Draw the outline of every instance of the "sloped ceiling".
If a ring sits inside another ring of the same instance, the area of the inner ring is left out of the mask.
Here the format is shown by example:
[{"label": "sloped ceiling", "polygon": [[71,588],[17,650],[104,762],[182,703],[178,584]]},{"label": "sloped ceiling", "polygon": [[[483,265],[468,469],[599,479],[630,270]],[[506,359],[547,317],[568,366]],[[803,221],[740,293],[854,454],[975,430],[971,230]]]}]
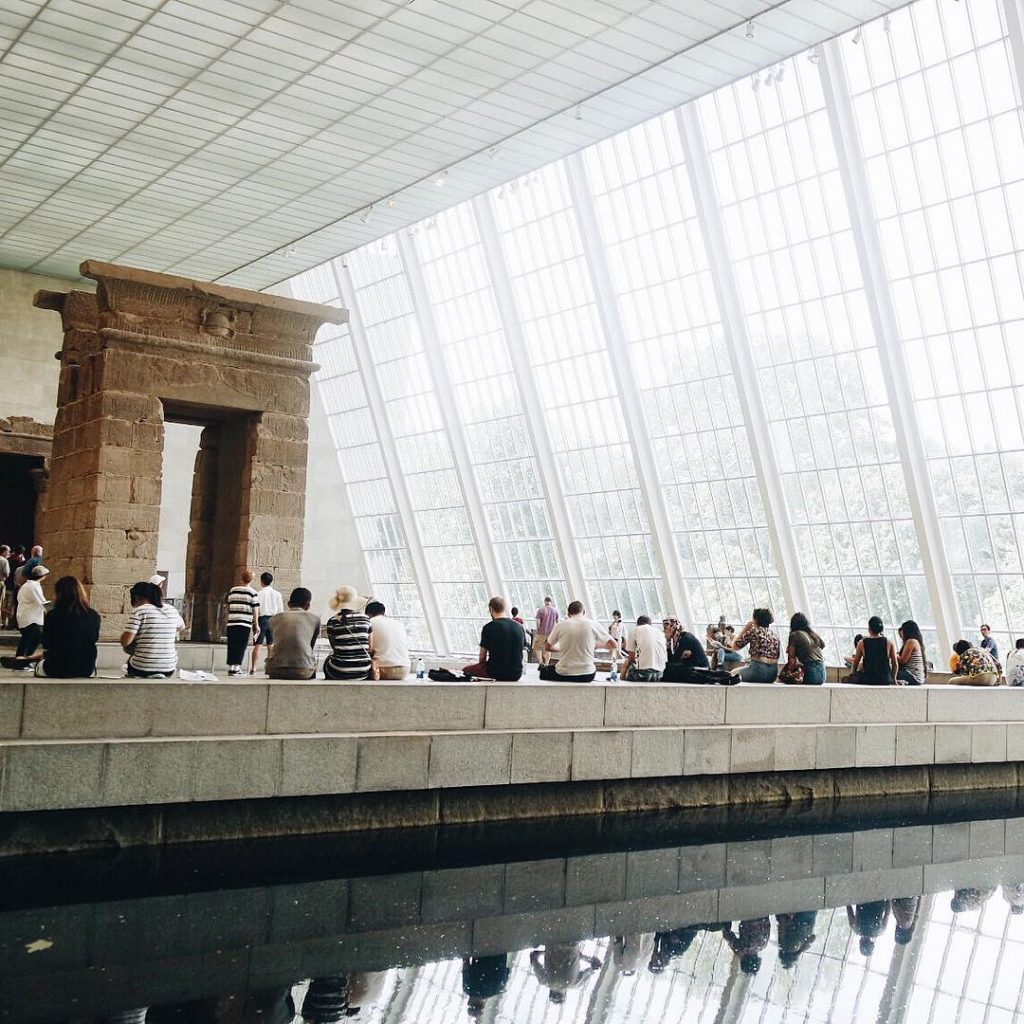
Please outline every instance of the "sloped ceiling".
[{"label": "sloped ceiling", "polygon": [[264,287],[772,63],[905,3],[874,0],[476,0],[5,0],[0,6],[0,265],[73,278],[86,257],[255,288]]}]

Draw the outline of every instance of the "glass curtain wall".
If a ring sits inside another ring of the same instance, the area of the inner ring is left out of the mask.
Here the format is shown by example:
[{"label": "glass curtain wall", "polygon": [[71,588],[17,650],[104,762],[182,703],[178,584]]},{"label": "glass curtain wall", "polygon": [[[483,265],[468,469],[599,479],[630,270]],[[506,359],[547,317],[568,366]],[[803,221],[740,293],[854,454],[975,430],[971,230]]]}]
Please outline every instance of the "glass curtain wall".
[{"label": "glass curtain wall", "polygon": [[434,589],[453,650],[467,652],[475,649],[486,612],[487,594],[458,475],[443,421],[437,393],[401,258],[394,239],[387,239],[350,255],[347,260],[362,323],[400,463],[396,468],[404,479]]},{"label": "glass curtain wall", "polygon": [[1002,7],[997,0],[949,4],[929,0],[908,7],[864,29],[864,46],[843,45],[841,50],[910,375],[902,387],[915,404],[965,635],[974,637],[981,622],[992,625],[1004,652],[1024,627],[1024,576],[1021,571],[1024,527],[1024,433],[1021,409],[1024,361],[1021,251],[1024,247],[1024,139],[1021,104]]},{"label": "glass curtain wall", "polygon": [[544,426],[558,459],[568,510],[597,616],[607,621],[616,608],[627,618],[663,609],[659,572],[619,396],[620,383],[628,380],[626,367],[615,364],[603,332],[563,166],[554,163],[494,196],[494,210],[531,367],[544,413]]},{"label": "glass curtain wall", "polygon": [[[1024,306],[1024,133],[1019,85],[1002,0],[920,1],[827,45],[700,99],[693,106],[710,169],[710,183],[688,169],[674,112],[584,150],[586,203],[577,205],[562,161],[485,195],[498,227],[494,253],[469,202],[413,230],[454,395],[437,396],[395,238],[348,255],[402,465],[375,467],[380,486],[401,473],[410,487],[442,614],[462,620],[458,646],[473,651],[476,611],[487,597],[438,401],[456,402],[490,534],[507,594],[524,602],[549,586],[564,601],[556,550],[577,549],[596,615],[669,614],[643,497],[644,489],[661,488],[697,628],[721,615],[742,620],[762,602],[785,614],[775,534],[795,538],[796,560],[786,564],[808,593],[810,618],[829,639],[829,661],[837,663],[871,614],[880,614],[891,629],[906,617],[918,619],[932,648],[933,628],[975,639],[981,620],[994,626],[1003,649],[1024,630]],[[507,268],[517,337],[542,410],[531,435],[546,437],[555,455],[569,526],[559,524],[541,487],[508,354],[509,334],[495,303],[487,265]],[[932,516],[953,574],[958,622],[935,622],[913,515]],[[867,275],[893,306],[908,376],[887,389],[864,282]],[[849,119],[826,106],[825,74],[851,102],[868,197],[845,189],[833,132]],[[903,427],[922,441],[933,494],[923,505],[909,493],[892,414],[909,402]],[[625,339],[607,338],[579,224],[600,241],[613,284],[611,297]],[[748,437],[725,339],[756,382],[768,437]],[[621,402],[640,402],[658,479],[640,481]],[[703,232],[713,216],[723,228],[726,314],[719,308]],[[784,501],[767,508],[750,453],[755,440],[778,468]],[[864,268],[852,224],[878,234],[885,266]],[[361,534],[369,558],[390,548]],[[337,331],[317,349],[322,352],[346,337]]]},{"label": "glass curtain wall", "polygon": [[799,58],[771,74],[770,86],[760,74],[701,99],[697,105],[708,151],[761,398],[769,425],[811,607],[805,610],[834,652],[863,630],[868,617],[877,613],[889,626],[914,618],[934,642],[933,619],[886,391],[817,65]]},{"label": "glass curtain wall", "polygon": [[471,206],[463,204],[438,216],[431,230],[419,230],[414,236],[442,354],[453,391],[449,399],[456,408],[463,429],[478,490],[509,601],[530,617],[549,594],[563,608],[571,599],[565,585],[528,425],[522,411],[519,389]]},{"label": "glass curtain wall", "polygon": [[734,622],[745,618],[756,605],[782,610],[784,603],[742,415],[726,349],[712,280],[674,114],[669,113],[586,150],[585,162],[631,359],[622,374],[629,391],[640,398],[693,610],[699,625],[717,621],[721,613]]},{"label": "glass curtain wall", "polygon": [[[339,454],[339,459],[374,594],[407,626],[412,644],[425,649],[431,646],[420,595],[403,528],[396,510],[395,501],[348,326],[325,325],[318,334],[312,359],[321,365],[313,379],[326,413],[332,439]],[[326,264],[291,282],[296,298],[332,305],[343,306],[333,266]]]}]

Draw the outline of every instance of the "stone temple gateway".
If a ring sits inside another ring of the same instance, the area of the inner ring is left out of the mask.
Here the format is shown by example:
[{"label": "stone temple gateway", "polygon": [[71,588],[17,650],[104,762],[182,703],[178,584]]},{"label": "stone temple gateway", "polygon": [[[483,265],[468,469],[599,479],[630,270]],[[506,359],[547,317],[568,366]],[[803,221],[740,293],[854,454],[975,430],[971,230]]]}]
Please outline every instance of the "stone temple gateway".
[{"label": "stone temple gateway", "polygon": [[[70,573],[84,580],[109,637],[121,631],[129,585],[155,572],[162,487],[173,486],[191,506],[185,589],[193,598],[192,639],[214,639],[218,600],[245,566],[272,571],[283,589],[298,585],[303,547],[310,375],[317,367],[311,360],[313,340],[321,324],[346,322],[346,310],[87,260],[80,273],[97,282],[97,293],[41,291],[34,297],[36,306],[61,312],[64,334],[48,496],[41,532],[53,578]],[[163,424],[170,421],[204,426],[192,481],[162,481]]]}]

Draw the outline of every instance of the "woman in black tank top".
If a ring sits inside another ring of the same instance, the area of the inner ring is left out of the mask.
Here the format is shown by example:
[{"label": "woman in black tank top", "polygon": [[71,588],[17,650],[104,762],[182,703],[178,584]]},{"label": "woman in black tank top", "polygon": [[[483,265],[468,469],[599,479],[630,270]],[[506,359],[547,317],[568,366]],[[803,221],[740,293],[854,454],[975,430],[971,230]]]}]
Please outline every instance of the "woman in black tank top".
[{"label": "woman in black tank top", "polygon": [[883,635],[884,625],[879,617],[873,616],[868,623],[869,635],[860,641],[854,658],[853,677],[848,680],[863,685],[894,685],[897,668],[895,648],[891,641]]}]

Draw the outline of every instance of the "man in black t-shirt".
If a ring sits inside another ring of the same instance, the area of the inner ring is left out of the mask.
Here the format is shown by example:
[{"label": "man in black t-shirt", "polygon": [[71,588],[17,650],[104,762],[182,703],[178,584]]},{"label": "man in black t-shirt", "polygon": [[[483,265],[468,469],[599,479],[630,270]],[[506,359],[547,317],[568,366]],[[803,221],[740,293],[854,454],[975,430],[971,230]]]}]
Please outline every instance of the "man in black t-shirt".
[{"label": "man in black t-shirt", "polygon": [[481,632],[479,659],[478,663],[467,666],[464,670],[465,675],[502,681],[517,681],[522,677],[523,655],[525,636],[523,627],[508,616],[506,601],[500,597],[492,597],[488,604],[491,621],[485,624]]}]

